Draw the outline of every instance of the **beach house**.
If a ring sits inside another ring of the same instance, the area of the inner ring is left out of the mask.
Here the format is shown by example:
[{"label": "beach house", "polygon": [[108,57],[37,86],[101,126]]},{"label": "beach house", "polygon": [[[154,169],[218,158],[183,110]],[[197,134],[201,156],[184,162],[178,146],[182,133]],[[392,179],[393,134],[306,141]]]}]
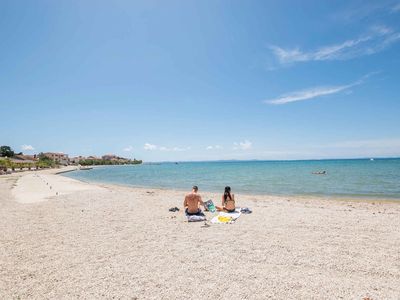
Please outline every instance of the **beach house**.
[{"label": "beach house", "polygon": [[69,159],[68,154],[62,153],[47,152],[42,154],[46,155],[45,156],[51,159],[55,162],[62,165],[68,165],[69,163]]}]

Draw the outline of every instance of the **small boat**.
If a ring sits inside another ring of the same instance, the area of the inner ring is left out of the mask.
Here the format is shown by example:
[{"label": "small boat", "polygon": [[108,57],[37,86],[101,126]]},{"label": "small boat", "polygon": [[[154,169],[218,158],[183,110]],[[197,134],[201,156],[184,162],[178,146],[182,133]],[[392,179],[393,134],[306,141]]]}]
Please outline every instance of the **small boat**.
[{"label": "small boat", "polygon": [[325,175],[328,173],[324,170],[322,171],[316,171],[312,172],[312,174],[317,175]]},{"label": "small boat", "polygon": [[79,170],[89,170],[93,169],[93,167],[79,167]]}]

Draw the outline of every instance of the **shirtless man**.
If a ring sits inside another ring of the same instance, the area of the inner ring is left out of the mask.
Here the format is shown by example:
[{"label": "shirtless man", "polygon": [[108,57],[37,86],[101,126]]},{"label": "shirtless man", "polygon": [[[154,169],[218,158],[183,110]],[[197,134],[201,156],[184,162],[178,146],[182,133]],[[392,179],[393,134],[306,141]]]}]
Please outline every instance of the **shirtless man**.
[{"label": "shirtless man", "polygon": [[183,205],[185,209],[185,212],[190,215],[194,215],[199,213],[201,212],[200,205],[204,206],[204,202],[202,201],[201,196],[197,193],[198,191],[198,187],[193,185],[192,192],[186,195],[185,198]]}]

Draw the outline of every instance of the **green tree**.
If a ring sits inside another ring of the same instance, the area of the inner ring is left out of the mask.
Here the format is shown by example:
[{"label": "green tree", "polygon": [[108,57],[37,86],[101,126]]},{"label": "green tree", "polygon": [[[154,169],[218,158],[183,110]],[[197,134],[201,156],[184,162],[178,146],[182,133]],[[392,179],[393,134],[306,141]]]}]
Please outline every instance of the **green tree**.
[{"label": "green tree", "polygon": [[3,157],[13,157],[15,153],[14,152],[10,146],[1,146],[0,149],[0,156]]},{"label": "green tree", "polygon": [[56,163],[50,158],[46,156],[42,153],[41,152],[38,156],[39,159],[37,165],[38,167],[43,168],[55,167],[56,165]]},{"label": "green tree", "polygon": [[7,171],[8,165],[8,159],[0,159],[0,170],[2,170]]}]

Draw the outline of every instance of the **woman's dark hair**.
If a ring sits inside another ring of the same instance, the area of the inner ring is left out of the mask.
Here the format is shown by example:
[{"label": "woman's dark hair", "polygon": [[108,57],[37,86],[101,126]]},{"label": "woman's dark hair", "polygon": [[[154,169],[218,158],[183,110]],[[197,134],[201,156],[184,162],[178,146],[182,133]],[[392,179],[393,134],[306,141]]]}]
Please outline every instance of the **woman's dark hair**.
[{"label": "woman's dark hair", "polygon": [[228,186],[225,187],[224,196],[224,201],[226,201],[228,197],[230,200],[232,200],[232,197],[230,191],[231,193],[231,188]]}]

